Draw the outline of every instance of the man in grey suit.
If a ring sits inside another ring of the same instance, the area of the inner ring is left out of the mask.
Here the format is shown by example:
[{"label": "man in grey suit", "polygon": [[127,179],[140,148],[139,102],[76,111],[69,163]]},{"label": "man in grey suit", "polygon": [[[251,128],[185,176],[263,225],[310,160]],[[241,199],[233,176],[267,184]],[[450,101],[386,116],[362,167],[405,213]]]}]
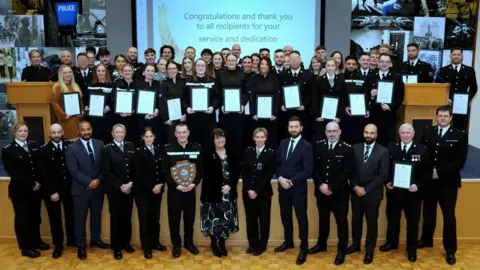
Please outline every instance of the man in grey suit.
[{"label": "man in grey suit", "polygon": [[377,127],[371,123],[364,128],[364,143],[355,144],[353,148],[355,155],[356,166],[350,183],[353,189],[351,201],[352,209],[352,231],[353,245],[348,248],[346,252],[348,254],[360,251],[360,244],[362,233],[363,218],[366,214],[367,227],[366,246],[366,252],[363,263],[368,264],[372,263],[378,234],[378,225],[377,223],[380,203],[383,198],[383,186],[387,178],[389,170],[389,153],[387,149],[376,142],[377,134]]},{"label": "man in grey suit", "polygon": [[91,138],[92,134],[92,128],[90,123],[86,121],[81,121],[78,126],[79,138],[76,142],[69,145],[66,151],[66,160],[68,169],[72,177],[72,188],[71,188],[74,205],[75,215],[75,236],[78,247],[78,258],[84,261],[87,257],[86,250],[86,222],[88,210],[90,209],[90,224],[91,236],[90,247],[109,248],[109,245],[104,243],[100,240],[101,224],[101,216],[104,196],[103,192],[100,188],[100,184],[102,180],[101,169],[101,157],[102,149],[104,145],[102,141]]}]

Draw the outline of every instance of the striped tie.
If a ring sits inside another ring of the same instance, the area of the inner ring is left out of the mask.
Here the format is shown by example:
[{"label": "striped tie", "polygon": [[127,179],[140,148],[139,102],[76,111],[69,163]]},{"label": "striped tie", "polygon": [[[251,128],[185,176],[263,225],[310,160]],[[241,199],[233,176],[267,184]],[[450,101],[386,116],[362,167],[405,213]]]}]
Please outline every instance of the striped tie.
[{"label": "striped tie", "polygon": [[369,150],[371,146],[370,145],[366,145],[366,150],[364,156],[364,162],[368,162],[367,161],[369,157]]}]

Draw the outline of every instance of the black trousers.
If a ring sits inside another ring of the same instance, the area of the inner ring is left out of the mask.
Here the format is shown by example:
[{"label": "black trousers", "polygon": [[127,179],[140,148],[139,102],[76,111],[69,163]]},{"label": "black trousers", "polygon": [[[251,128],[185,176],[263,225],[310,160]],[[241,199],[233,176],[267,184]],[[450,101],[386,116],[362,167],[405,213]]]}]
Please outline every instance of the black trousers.
[{"label": "black trousers", "polygon": [[[253,130],[259,127],[263,127],[267,129],[268,135],[266,146],[272,149],[277,149],[279,143],[277,139],[278,139],[278,120],[272,121],[269,119],[260,119],[257,121],[253,120],[252,123]],[[253,138],[253,134],[252,132],[252,136]]]},{"label": "black trousers", "polygon": [[189,141],[195,142],[201,145],[203,149],[210,149],[213,143],[213,140],[211,134],[213,130],[217,125],[216,120],[216,116],[215,111],[211,114],[207,114],[202,112],[197,112],[193,114],[187,114],[187,122],[190,132]]},{"label": "black trousers", "polygon": [[254,248],[266,249],[268,243],[270,231],[271,207],[271,203],[272,199],[270,194],[262,194],[258,196],[253,200],[249,197],[247,192],[243,192],[243,198],[245,210],[246,218],[247,236],[249,244],[249,247]]},{"label": "black trousers", "polygon": [[[234,152],[234,154],[239,156],[243,155],[243,151],[242,142],[245,125],[244,123],[245,119],[245,115],[237,113],[233,113],[223,114],[220,110],[219,117],[219,126],[225,131],[227,140],[226,141],[228,145],[230,150]],[[254,137],[250,133],[250,138]]]},{"label": "black trousers", "polygon": [[348,241],[349,237],[348,232],[348,222],[347,218],[349,207],[350,190],[342,190],[331,194],[333,195],[327,196],[320,194],[317,197],[317,204],[319,215],[319,230],[318,245],[327,250],[327,242],[330,231],[330,214],[333,212],[337,225],[337,235],[338,239],[337,250],[339,252],[345,252],[348,246]]},{"label": "black trousers", "polygon": [[57,247],[63,247],[64,241],[64,234],[62,216],[62,203],[64,208],[65,222],[65,229],[67,237],[67,243],[70,245],[76,245],[74,226],[74,213],[73,200],[71,194],[66,192],[61,192],[63,193],[59,193],[60,200],[55,202],[51,200],[50,194],[44,194],[44,200],[48,214],[53,245]]},{"label": "black trousers", "polygon": [[445,184],[448,180],[437,179],[439,180],[432,180],[429,186],[424,190],[423,216],[422,239],[426,244],[433,244],[433,237],[436,225],[437,205],[439,202],[443,217],[443,243],[445,251],[451,253],[455,253],[457,250],[457,236],[456,223],[455,210],[458,193],[458,188],[453,184]]},{"label": "black trousers", "polygon": [[24,196],[13,196],[10,198],[12,202],[15,216],[14,219],[14,226],[18,245],[21,250],[35,249],[38,243],[40,235],[40,224],[41,220],[39,220],[40,215],[39,212],[41,199],[41,195],[39,195],[39,192],[34,192]]},{"label": "black trousers", "polygon": [[354,193],[351,200],[352,210],[352,235],[353,245],[357,247],[361,247],[361,242],[363,226],[363,217],[366,216],[367,227],[366,244],[366,252],[374,252],[376,245],[378,234],[378,220],[379,208],[381,201],[380,199],[371,198],[363,196],[364,197],[359,197]]},{"label": "black trousers", "polygon": [[101,240],[101,224],[103,203],[104,199],[104,195],[103,191],[99,188],[93,190],[87,190],[83,191],[80,195],[73,196],[74,207],[75,213],[75,232],[76,242],[78,246],[86,246],[86,223],[88,211],[90,210],[90,222],[91,242],[97,242]]},{"label": "black trousers", "polygon": [[419,222],[420,218],[421,202],[420,194],[416,193],[412,193],[402,190],[394,190],[386,192],[387,200],[386,213],[388,225],[387,226],[387,231],[386,242],[395,247],[398,247],[399,241],[401,214],[402,210],[404,211],[407,222],[407,252],[416,252],[417,248],[418,238]]},{"label": "black trousers", "polygon": [[308,227],[307,204],[307,194],[305,193],[292,192],[292,188],[288,190],[284,190],[283,188],[279,188],[279,199],[281,218],[284,229],[284,234],[285,240],[289,245],[293,245],[293,226],[292,207],[294,208],[297,219],[299,230],[299,237],[301,241],[300,250],[304,251],[308,251]]},{"label": "black trousers", "polygon": [[127,245],[130,244],[132,233],[132,225],[131,221],[133,205],[133,201],[134,197],[132,193],[128,194],[123,193],[118,193],[106,194],[109,202],[110,222],[110,234],[111,248],[115,251],[119,251]]},{"label": "black trousers", "polygon": [[193,244],[193,232],[195,217],[196,201],[195,190],[185,193],[169,187],[168,192],[167,200],[168,206],[168,212],[170,233],[171,241],[173,246],[181,246],[180,227],[180,223],[183,211],[184,233],[184,245]]},{"label": "black trousers", "polygon": [[139,221],[140,231],[140,238],[143,251],[144,250],[148,250],[152,248],[159,243],[160,231],[160,210],[163,193],[163,189],[162,192],[158,194],[151,192],[147,194],[143,191],[136,191],[135,196],[135,201],[137,208]]}]

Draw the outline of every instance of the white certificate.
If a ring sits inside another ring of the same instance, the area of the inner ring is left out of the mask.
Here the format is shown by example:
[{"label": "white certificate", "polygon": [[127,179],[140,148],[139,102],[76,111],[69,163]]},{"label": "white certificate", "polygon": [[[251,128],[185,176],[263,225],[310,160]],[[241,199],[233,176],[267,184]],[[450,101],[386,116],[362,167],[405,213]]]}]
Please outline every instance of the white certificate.
[{"label": "white certificate", "polygon": [[273,97],[271,96],[257,96],[257,117],[260,118],[266,119],[270,119],[273,113]]},{"label": "white certificate", "polygon": [[136,112],[138,114],[145,114],[143,115],[152,114],[155,110],[156,91],[141,90],[139,90],[138,93],[137,109]]},{"label": "white certificate", "polygon": [[208,109],[209,101],[208,88],[191,88],[191,109],[195,111],[205,111]]},{"label": "white certificate", "polygon": [[337,116],[338,103],[339,99],[335,97],[330,97],[324,96],[323,98],[321,114],[321,118],[326,119],[333,120],[338,117]]},{"label": "white certificate", "polygon": [[115,113],[120,114],[124,113],[127,114],[131,114],[133,111],[133,92],[125,91],[118,92],[117,90],[116,94],[115,107]]},{"label": "white certificate", "polygon": [[403,75],[402,78],[404,83],[407,84],[414,84],[418,83],[418,75],[413,74],[411,75]]},{"label": "white certificate", "polygon": [[454,93],[453,98],[453,114],[467,115],[468,111],[469,95],[468,93]]},{"label": "white certificate", "polygon": [[237,89],[224,89],[224,108],[225,112],[240,112],[241,110],[241,97],[240,92],[241,94],[241,89],[239,88],[235,88]]},{"label": "white certificate", "polygon": [[377,88],[378,92],[376,100],[377,103],[392,104],[394,83],[393,82],[383,81],[378,81],[378,86]]},{"label": "white certificate", "polygon": [[181,103],[180,98],[175,98],[173,99],[169,99],[167,100],[168,116],[170,121],[179,120],[181,119],[182,115],[181,107]]},{"label": "white certificate", "polygon": [[364,94],[355,94],[351,93],[350,95],[349,93],[349,100],[351,115],[354,116],[365,116],[366,114],[366,107],[365,98]]},{"label": "white certificate", "polygon": [[81,114],[80,101],[80,97],[78,92],[75,92],[71,93],[64,93],[63,96],[63,107],[65,114],[66,114],[70,116],[79,115]]},{"label": "white certificate", "polygon": [[245,113],[244,111],[245,115],[250,115],[250,106],[248,101],[247,104],[245,106]]},{"label": "white certificate", "polygon": [[105,99],[105,95],[90,94],[89,106],[89,110],[88,112],[90,117],[103,117],[104,115]]},{"label": "white certificate", "polygon": [[299,85],[293,85],[291,86],[284,86],[283,89],[284,105],[286,109],[297,109],[301,106],[301,102]]},{"label": "white certificate", "polygon": [[401,163],[395,163],[394,166],[393,187],[407,189],[410,187],[411,183],[412,171],[413,167],[411,164]]}]

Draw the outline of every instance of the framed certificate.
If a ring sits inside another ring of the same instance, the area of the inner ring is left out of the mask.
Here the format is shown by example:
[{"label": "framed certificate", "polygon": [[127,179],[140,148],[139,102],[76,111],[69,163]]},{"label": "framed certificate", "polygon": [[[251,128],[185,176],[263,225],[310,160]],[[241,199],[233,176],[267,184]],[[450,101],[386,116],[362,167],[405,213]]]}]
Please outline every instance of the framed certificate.
[{"label": "framed certificate", "polygon": [[339,99],[338,97],[328,96],[323,96],[322,101],[321,111],[321,115],[320,117],[324,119],[333,120],[337,118],[337,114]]},{"label": "framed certificate", "polygon": [[453,93],[453,97],[452,106],[453,114],[466,115],[468,114],[469,94],[464,92],[464,93],[457,92],[459,93]]},{"label": "framed certificate", "polygon": [[203,112],[207,110],[209,106],[209,89],[207,88],[191,88],[191,109],[197,112]]},{"label": "framed certificate", "polygon": [[181,106],[181,102],[180,98],[173,98],[167,100],[168,116],[170,121],[180,120],[182,116]]},{"label": "framed certificate", "polygon": [[410,186],[412,181],[413,171],[413,164],[409,163],[401,162],[394,162],[393,175],[393,187],[398,188],[404,189],[408,189]]},{"label": "framed certificate", "polygon": [[393,99],[394,83],[393,81],[378,81],[377,86],[378,93],[376,98],[376,102],[379,103],[387,104],[391,104]]},{"label": "framed certificate", "polygon": [[273,96],[265,95],[257,95],[256,99],[257,103],[257,114],[256,114],[259,119],[270,119],[273,114]]},{"label": "framed certificate", "polygon": [[155,91],[147,90],[138,90],[137,97],[137,103],[136,114],[143,115],[153,114],[155,110],[156,100],[156,93]]},{"label": "framed certificate", "polygon": [[298,109],[301,105],[301,99],[300,86],[298,85],[292,85],[290,86],[283,86],[283,98],[285,109],[290,110],[294,109]]},{"label": "framed certificate", "polygon": [[414,84],[418,83],[418,75],[414,74],[409,74],[411,75],[405,74],[407,75],[402,75],[402,79],[405,84]]},{"label": "framed certificate", "polygon": [[241,111],[241,89],[239,88],[233,88],[229,89],[224,89],[223,97],[224,111],[227,112],[235,112],[240,113]]},{"label": "framed certificate", "polygon": [[103,94],[90,94],[89,107],[88,115],[91,117],[104,117],[105,99],[105,95]]},{"label": "framed certificate", "polygon": [[128,91],[117,91],[116,93],[115,106],[115,113],[118,114],[132,114],[133,112],[133,96],[134,92]]},{"label": "framed certificate", "polygon": [[360,94],[350,93],[349,96],[349,101],[351,113],[351,116],[365,116],[366,114],[366,105],[365,96],[364,94]]},{"label": "framed certificate", "polygon": [[78,92],[73,92],[69,93],[62,93],[63,109],[66,115],[73,116],[80,115],[82,114],[81,110],[80,101],[80,93]]}]

